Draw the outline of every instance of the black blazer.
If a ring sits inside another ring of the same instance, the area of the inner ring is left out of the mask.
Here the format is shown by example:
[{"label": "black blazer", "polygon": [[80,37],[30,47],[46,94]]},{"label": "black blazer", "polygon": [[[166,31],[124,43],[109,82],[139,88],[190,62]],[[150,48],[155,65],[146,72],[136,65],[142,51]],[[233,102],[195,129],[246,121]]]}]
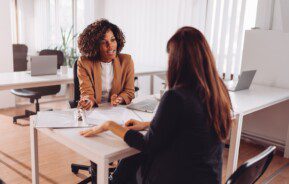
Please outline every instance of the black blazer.
[{"label": "black blazer", "polygon": [[205,106],[193,90],[187,89],[171,89],[164,94],[161,101],[155,116],[152,121],[146,136],[134,130],[129,130],[126,134],[124,138],[127,144],[141,151],[141,154],[145,155],[145,159],[141,165],[141,170],[143,183],[163,184],[202,183],[210,184],[221,183],[222,171],[222,156],[223,144],[218,138],[212,126],[210,127],[206,120],[207,115]]}]

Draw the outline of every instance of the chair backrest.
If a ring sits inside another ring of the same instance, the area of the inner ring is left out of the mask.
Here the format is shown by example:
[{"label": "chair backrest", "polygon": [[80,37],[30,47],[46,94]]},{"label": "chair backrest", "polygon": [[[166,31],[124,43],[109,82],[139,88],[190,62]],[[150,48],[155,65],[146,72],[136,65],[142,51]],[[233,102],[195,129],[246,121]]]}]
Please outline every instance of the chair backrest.
[{"label": "chair backrest", "polygon": [[79,80],[78,78],[77,71],[77,64],[78,60],[76,60],[73,67],[73,71],[74,85],[74,99],[71,101],[69,101],[70,107],[73,108],[77,107],[78,102],[80,98]]},{"label": "chair backrest", "polygon": [[250,159],[240,166],[229,178],[226,182],[226,184],[252,184],[256,182],[263,174],[266,170],[272,160],[276,147],[274,146],[270,146],[264,151],[258,155]]},{"label": "chair backrest", "polygon": [[13,63],[14,71],[26,71],[27,69],[27,59],[28,47],[26,45],[22,44],[13,44]]},{"label": "chair backrest", "polygon": [[59,69],[62,64],[63,66],[64,60],[64,55],[62,51],[56,50],[44,49],[46,50],[41,50],[39,53],[39,55],[57,55],[57,68]]}]

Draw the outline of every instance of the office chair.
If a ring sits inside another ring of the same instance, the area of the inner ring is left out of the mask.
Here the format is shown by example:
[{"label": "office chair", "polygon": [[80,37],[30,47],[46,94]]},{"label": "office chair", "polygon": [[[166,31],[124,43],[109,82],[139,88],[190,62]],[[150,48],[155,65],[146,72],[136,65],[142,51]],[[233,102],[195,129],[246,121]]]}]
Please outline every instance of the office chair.
[{"label": "office chair", "polygon": [[264,151],[258,155],[250,159],[241,165],[229,178],[226,182],[226,184],[253,184],[261,177],[268,167],[273,158],[274,152],[276,148],[275,146],[270,146]]},{"label": "office chair", "polygon": [[[43,96],[52,95],[57,94],[60,90],[61,86],[60,85],[56,85],[54,86],[38,87],[34,88],[16,89],[12,89],[11,92],[12,93],[17,96],[30,99],[30,103],[34,103],[35,100],[35,112],[29,110],[25,110],[25,114],[23,115],[14,116],[13,119],[13,123],[16,123],[18,119],[27,118],[31,116],[29,115],[35,115],[40,109],[39,103],[39,99]],[[57,63],[58,61],[57,68],[59,69],[62,64],[63,64],[64,60],[64,56],[62,52],[61,51],[53,50],[43,50],[41,51],[40,51],[39,55],[57,55]],[[18,50],[13,50],[13,55],[18,56],[19,56]],[[23,60],[21,59],[22,60],[16,59],[15,58],[14,63],[21,61]],[[20,71],[24,71],[28,68],[27,67],[23,67]],[[27,56],[27,49],[26,51],[26,55],[25,60]]]},{"label": "office chair", "polygon": [[[135,86],[135,92],[138,92],[139,91],[139,87],[137,86]],[[134,77],[134,80],[135,82],[138,81],[138,77]]]},{"label": "office chair", "polygon": [[27,69],[27,59],[28,47],[26,45],[22,44],[13,44],[13,63],[14,71],[26,71]]}]

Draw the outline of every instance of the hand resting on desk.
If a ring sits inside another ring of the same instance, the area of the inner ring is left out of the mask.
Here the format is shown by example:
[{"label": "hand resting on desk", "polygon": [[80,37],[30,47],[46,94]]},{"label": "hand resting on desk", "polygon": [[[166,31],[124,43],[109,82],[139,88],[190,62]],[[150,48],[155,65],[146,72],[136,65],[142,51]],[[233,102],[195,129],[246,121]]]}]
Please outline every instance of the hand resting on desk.
[{"label": "hand resting on desk", "polygon": [[128,130],[127,128],[123,127],[120,125],[112,121],[107,121],[101,124],[102,125],[95,126],[87,130],[81,131],[80,134],[86,137],[94,136],[101,133],[109,130],[113,132],[115,134],[123,139],[125,135]]},{"label": "hand resting on desk", "polygon": [[150,122],[142,122],[132,119],[130,120],[125,123],[125,127],[127,127],[127,128],[132,130],[141,131],[145,129],[150,126]]},{"label": "hand resting on desk", "polygon": [[98,126],[95,126],[91,128],[80,132],[81,135],[87,137],[94,136],[101,133],[109,130],[113,132],[115,134],[123,139],[126,133],[129,129],[136,130],[141,131],[139,130],[143,130],[146,128],[150,125],[150,122],[142,122],[135,120],[130,120],[125,123],[125,127],[122,126],[112,121],[107,121],[102,124]]}]

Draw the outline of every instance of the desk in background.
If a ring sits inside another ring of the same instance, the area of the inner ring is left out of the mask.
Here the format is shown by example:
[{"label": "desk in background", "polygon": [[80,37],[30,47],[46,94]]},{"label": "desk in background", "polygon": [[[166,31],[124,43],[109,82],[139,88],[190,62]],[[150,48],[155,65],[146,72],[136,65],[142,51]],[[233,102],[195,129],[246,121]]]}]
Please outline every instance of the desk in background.
[{"label": "desk in background", "polygon": [[[250,89],[246,90],[243,90],[235,92],[230,92],[230,95],[234,111],[235,111],[236,118],[231,129],[230,144],[229,152],[227,169],[226,176],[227,178],[235,171],[237,167],[239,150],[241,135],[243,121],[243,117],[247,115],[282,102],[289,100],[289,90],[280,88],[266,86],[260,85],[251,85]],[[289,141],[288,130],[287,133],[287,138],[285,148],[284,157],[289,157]]]},{"label": "desk in background", "polygon": [[[73,84],[73,69],[69,67],[67,75],[59,75],[61,74],[55,75],[33,76],[32,77],[28,71],[18,72],[12,72],[0,73],[0,90],[4,90],[17,89],[35,87],[48,86],[66,84]],[[149,76],[151,77],[150,82],[150,89],[152,95],[153,93],[154,89],[154,75],[159,75],[164,74],[166,73],[166,69],[155,67],[135,66],[135,76]],[[72,97],[73,91],[73,87],[74,86],[70,85],[70,97]]]}]

